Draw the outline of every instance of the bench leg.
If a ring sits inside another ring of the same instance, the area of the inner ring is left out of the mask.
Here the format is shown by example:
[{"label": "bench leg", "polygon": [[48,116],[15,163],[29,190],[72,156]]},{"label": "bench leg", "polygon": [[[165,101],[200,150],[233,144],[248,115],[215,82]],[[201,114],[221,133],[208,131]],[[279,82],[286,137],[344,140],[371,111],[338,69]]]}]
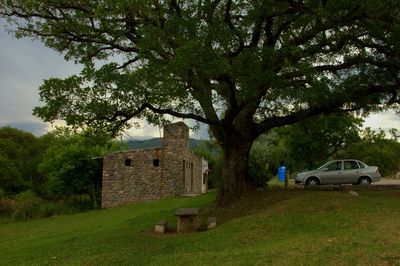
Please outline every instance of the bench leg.
[{"label": "bench leg", "polygon": [[177,233],[178,232],[193,232],[199,229],[199,217],[197,216],[180,216],[178,219]]}]

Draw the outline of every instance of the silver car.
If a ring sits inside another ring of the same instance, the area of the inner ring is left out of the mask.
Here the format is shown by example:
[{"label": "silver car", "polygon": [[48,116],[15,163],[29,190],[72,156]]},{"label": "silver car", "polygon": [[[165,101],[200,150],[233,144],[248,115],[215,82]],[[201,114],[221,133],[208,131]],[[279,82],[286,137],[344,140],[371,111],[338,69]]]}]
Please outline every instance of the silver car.
[{"label": "silver car", "polygon": [[359,160],[349,159],[343,160],[337,160],[328,162],[315,170],[300,173],[296,176],[295,181],[296,184],[311,185],[341,184],[351,184],[370,185],[371,182],[375,182],[380,180],[381,178],[378,167],[376,166],[369,166]]}]

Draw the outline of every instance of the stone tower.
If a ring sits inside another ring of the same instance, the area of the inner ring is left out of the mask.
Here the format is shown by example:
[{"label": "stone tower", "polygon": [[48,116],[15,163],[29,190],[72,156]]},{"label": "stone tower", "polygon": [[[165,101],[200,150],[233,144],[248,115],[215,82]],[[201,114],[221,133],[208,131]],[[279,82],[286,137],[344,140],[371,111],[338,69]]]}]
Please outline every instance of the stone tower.
[{"label": "stone tower", "polygon": [[163,173],[161,194],[164,196],[175,196],[180,195],[184,193],[184,170],[185,156],[188,151],[189,129],[187,125],[182,122],[177,122],[177,123],[166,125],[164,128],[164,136],[163,140],[164,158],[163,162],[165,169],[169,169]]},{"label": "stone tower", "polygon": [[188,147],[189,135],[189,128],[185,123],[181,122],[176,122],[178,123],[170,124],[165,126],[164,129],[163,147],[171,149],[187,149]]}]

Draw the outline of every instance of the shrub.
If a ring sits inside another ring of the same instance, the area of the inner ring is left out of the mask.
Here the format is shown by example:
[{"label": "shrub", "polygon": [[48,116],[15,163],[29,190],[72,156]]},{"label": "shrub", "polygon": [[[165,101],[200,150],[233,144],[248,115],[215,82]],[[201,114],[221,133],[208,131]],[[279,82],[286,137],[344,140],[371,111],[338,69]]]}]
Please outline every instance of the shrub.
[{"label": "shrub", "polygon": [[92,203],[91,199],[89,195],[85,194],[79,195],[75,194],[68,197],[67,203],[71,208],[79,210],[80,212],[85,211],[86,211],[92,208]]},{"label": "shrub", "polygon": [[251,181],[254,187],[258,188],[259,187],[264,187],[266,186],[268,181],[268,177],[265,168],[265,166],[261,165],[261,163],[257,161],[255,162],[250,162],[248,169],[248,173]]},{"label": "shrub", "polygon": [[0,200],[4,198],[6,198],[6,191],[2,188],[0,188]]},{"label": "shrub", "polygon": [[36,218],[34,217],[38,215],[38,209],[39,205],[43,202],[43,199],[37,196],[36,195],[35,193],[30,190],[26,191],[18,194],[15,198],[16,203],[13,212],[11,216],[13,219],[18,221],[21,220],[25,220],[29,218]]},{"label": "shrub", "polygon": [[39,206],[38,210],[38,214],[39,216],[44,218],[49,217],[60,214],[60,210],[59,206],[60,205],[55,202],[49,201],[45,202],[44,202]]},{"label": "shrub", "polygon": [[16,207],[17,203],[15,200],[11,199],[3,198],[4,199],[0,199],[0,214],[1,216],[5,216],[10,217]]}]

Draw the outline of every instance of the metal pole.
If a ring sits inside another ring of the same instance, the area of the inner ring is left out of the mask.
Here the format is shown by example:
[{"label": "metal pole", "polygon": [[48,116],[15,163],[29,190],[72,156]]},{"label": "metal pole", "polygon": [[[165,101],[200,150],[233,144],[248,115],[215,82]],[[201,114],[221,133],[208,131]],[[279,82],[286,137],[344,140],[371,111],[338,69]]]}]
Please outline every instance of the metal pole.
[{"label": "metal pole", "polygon": [[287,168],[287,170],[285,174],[285,189],[288,190],[289,173],[287,172],[289,172]]}]

